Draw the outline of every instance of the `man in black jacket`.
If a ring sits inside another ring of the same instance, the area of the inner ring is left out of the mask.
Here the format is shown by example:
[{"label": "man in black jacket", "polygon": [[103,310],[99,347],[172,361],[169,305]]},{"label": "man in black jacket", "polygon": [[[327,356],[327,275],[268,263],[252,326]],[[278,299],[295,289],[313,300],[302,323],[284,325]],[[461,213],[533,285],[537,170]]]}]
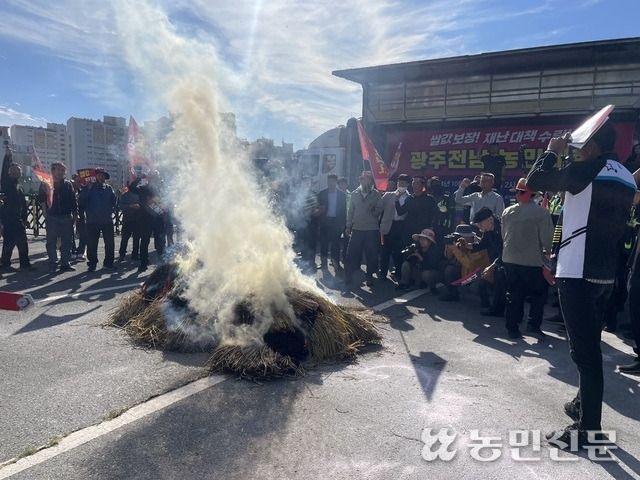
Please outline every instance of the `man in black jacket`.
[{"label": "man in black jacket", "polygon": [[58,259],[57,250],[57,239],[61,238],[60,271],[71,271],[76,269],[70,263],[73,244],[73,231],[74,223],[77,217],[77,201],[75,191],[71,182],[65,179],[67,169],[65,163],[56,162],[51,165],[51,172],[53,179],[53,195],[49,197],[48,189],[52,188],[41,182],[37,200],[45,214],[46,236],[46,248],[48,256],[50,273],[54,273],[57,268]]},{"label": "man in black jacket", "polygon": [[413,175],[412,182],[413,194],[408,197],[402,206],[397,197],[396,206],[396,210],[399,215],[407,214],[404,221],[404,245],[407,246],[412,243],[412,235],[416,232],[420,232],[425,229],[432,228],[438,212],[438,207],[433,197],[426,192],[427,181],[425,177],[421,175]]},{"label": "man in black jacket", "polygon": [[28,244],[26,234],[27,219],[28,211],[24,192],[19,183],[22,172],[20,165],[12,163],[12,151],[6,146],[2,167],[1,178],[1,190],[4,195],[3,204],[0,208],[0,222],[3,226],[3,246],[0,261],[0,268],[9,268],[14,247],[17,247],[20,261],[20,267],[25,269],[31,267],[28,255]]},{"label": "man in black jacket", "polygon": [[342,233],[346,226],[346,197],[345,193],[337,189],[338,176],[335,174],[330,174],[327,179],[328,184],[327,188],[319,192],[318,199],[321,211],[319,226],[319,233],[321,264],[322,269],[327,268],[327,259],[330,245],[332,262],[335,268],[340,268],[340,238]]},{"label": "man in black jacket", "polygon": [[406,252],[406,257],[402,265],[401,270],[402,274],[400,284],[396,287],[396,291],[402,291],[409,290],[411,279],[420,281],[419,286],[427,286],[433,294],[437,294],[437,283],[444,281],[443,272],[446,265],[446,261],[443,254],[443,250],[437,244],[434,232],[430,229],[425,229],[420,232],[422,233],[411,235],[415,243],[409,246]]},{"label": "man in black jacket", "polygon": [[[129,191],[134,194],[138,195],[140,207],[140,245],[139,249],[140,265],[137,271],[142,272],[147,269],[149,261],[149,257],[148,248],[152,234],[154,238],[154,246],[159,258],[164,254],[165,242],[165,233],[164,214],[163,203],[160,197],[162,190],[161,180],[157,171],[153,170],[147,174],[143,174],[130,183],[129,187]],[[143,185],[139,184],[144,180],[146,180]]]}]

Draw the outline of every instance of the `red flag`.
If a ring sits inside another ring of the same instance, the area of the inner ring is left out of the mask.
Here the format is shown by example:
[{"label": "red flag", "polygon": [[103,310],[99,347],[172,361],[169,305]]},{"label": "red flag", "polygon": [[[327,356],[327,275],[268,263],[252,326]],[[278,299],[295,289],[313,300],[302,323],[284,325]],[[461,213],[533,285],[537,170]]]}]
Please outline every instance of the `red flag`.
[{"label": "red flag", "polygon": [[51,208],[53,199],[53,179],[51,174],[46,173],[42,165],[39,160],[38,156],[36,152],[35,147],[32,147],[32,168],[36,177],[38,178],[46,190],[47,196],[46,202],[47,204],[47,208]]},{"label": "red flag", "polygon": [[389,171],[389,177],[393,176],[398,169],[400,161],[401,154],[401,150],[402,142],[400,142],[397,148],[390,166]]},{"label": "red flag", "polygon": [[[128,133],[127,150],[127,154],[129,158],[130,174],[130,180],[132,181],[136,178],[138,170],[144,173],[146,173],[154,168],[148,144],[138,125],[132,116],[130,116],[130,120]],[[141,165],[140,167],[136,167],[136,165]]]},{"label": "red flag", "polygon": [[376,186],[379,191],[385,191],[389,177],[389,172],[388,168],[378,153],[369,137],[363,127],[360,121],[356,119],[358,130],[359,138],[363,160],[368,161]]}]

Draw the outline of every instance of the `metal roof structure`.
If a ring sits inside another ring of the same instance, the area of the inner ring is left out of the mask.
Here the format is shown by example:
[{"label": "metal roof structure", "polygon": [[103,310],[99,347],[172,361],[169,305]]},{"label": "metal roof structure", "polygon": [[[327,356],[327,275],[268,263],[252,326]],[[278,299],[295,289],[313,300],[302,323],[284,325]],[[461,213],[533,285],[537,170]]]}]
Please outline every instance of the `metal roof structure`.
[{"label": "metal roof structure", "polygon": [[462,120],[472,118],[520,117],[524,115],[561,115],[569,113],[588,113],[608,104],[615,104],[617,114],[640,107],[640,37],[522,49],[334,71],[333,75],[361,84],[363,88],[363,119],[366,124],[406,123]]}]

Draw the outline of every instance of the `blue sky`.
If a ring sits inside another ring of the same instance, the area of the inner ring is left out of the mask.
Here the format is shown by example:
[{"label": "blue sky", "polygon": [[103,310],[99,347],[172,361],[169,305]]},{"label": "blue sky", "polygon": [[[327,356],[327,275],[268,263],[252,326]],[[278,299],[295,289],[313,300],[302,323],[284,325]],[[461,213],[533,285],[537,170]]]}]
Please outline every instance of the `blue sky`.
[{"label": "blue sky", "polygon": [[[201,69],[219,94],[219,110],[235,112],[239,136],[252,140],[262,136],[294,143],[294,149],[304,148],[313,138],[361,113],[361,86],[330,75],[333,70],[531,47],[640,36],[637,0],[510,0],[337,0],[153,0],[74,0],[3,0],[0,4],[0,126],[13,124],[45,126],[47,122],[65,123],[70,116],[99,119],[106,115],[126,117],[132,114],[139,124],[169,114],[163,94],[186,70]],[[169,80],[156,74],[171,71]]]}]

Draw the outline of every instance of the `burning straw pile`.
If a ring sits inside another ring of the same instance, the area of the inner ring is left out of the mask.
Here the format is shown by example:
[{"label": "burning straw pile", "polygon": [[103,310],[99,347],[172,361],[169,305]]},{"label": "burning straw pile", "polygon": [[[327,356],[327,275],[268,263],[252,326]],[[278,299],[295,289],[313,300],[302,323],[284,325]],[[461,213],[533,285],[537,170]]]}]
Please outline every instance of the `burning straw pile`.
[{"label": "burning straw pile", "polygon": [[[298,289],[293,289],[286,293],[295,316],[294,321],[285,312],[275,311],[270,329],[264,334],[262,344],[228,340],[216,341],[210,327],[219,319],[213,318],[203,318],[191,309],[182,295],[184,288],[180,279],[180,269],[177,263],[168,263],[157,268],[149,277],[142,287],[124,299],[111,316],[110,324],[123,328],[139,345],[184,352],[213,351],[206,365],[213,372],[221,373],[228,372],[237,373],[242,377],[254,380],[278,377],[302,375],[307,367],[325,363],[333,363],[353,358],[364,344],[380,344],[380,336],[373,322],[373,317],[363,309],[347,309],[336,305],[321,295]],[[236,326],[251,325],[254,320],[250,298],[235,306],[235,317],[233,321]]]}]

